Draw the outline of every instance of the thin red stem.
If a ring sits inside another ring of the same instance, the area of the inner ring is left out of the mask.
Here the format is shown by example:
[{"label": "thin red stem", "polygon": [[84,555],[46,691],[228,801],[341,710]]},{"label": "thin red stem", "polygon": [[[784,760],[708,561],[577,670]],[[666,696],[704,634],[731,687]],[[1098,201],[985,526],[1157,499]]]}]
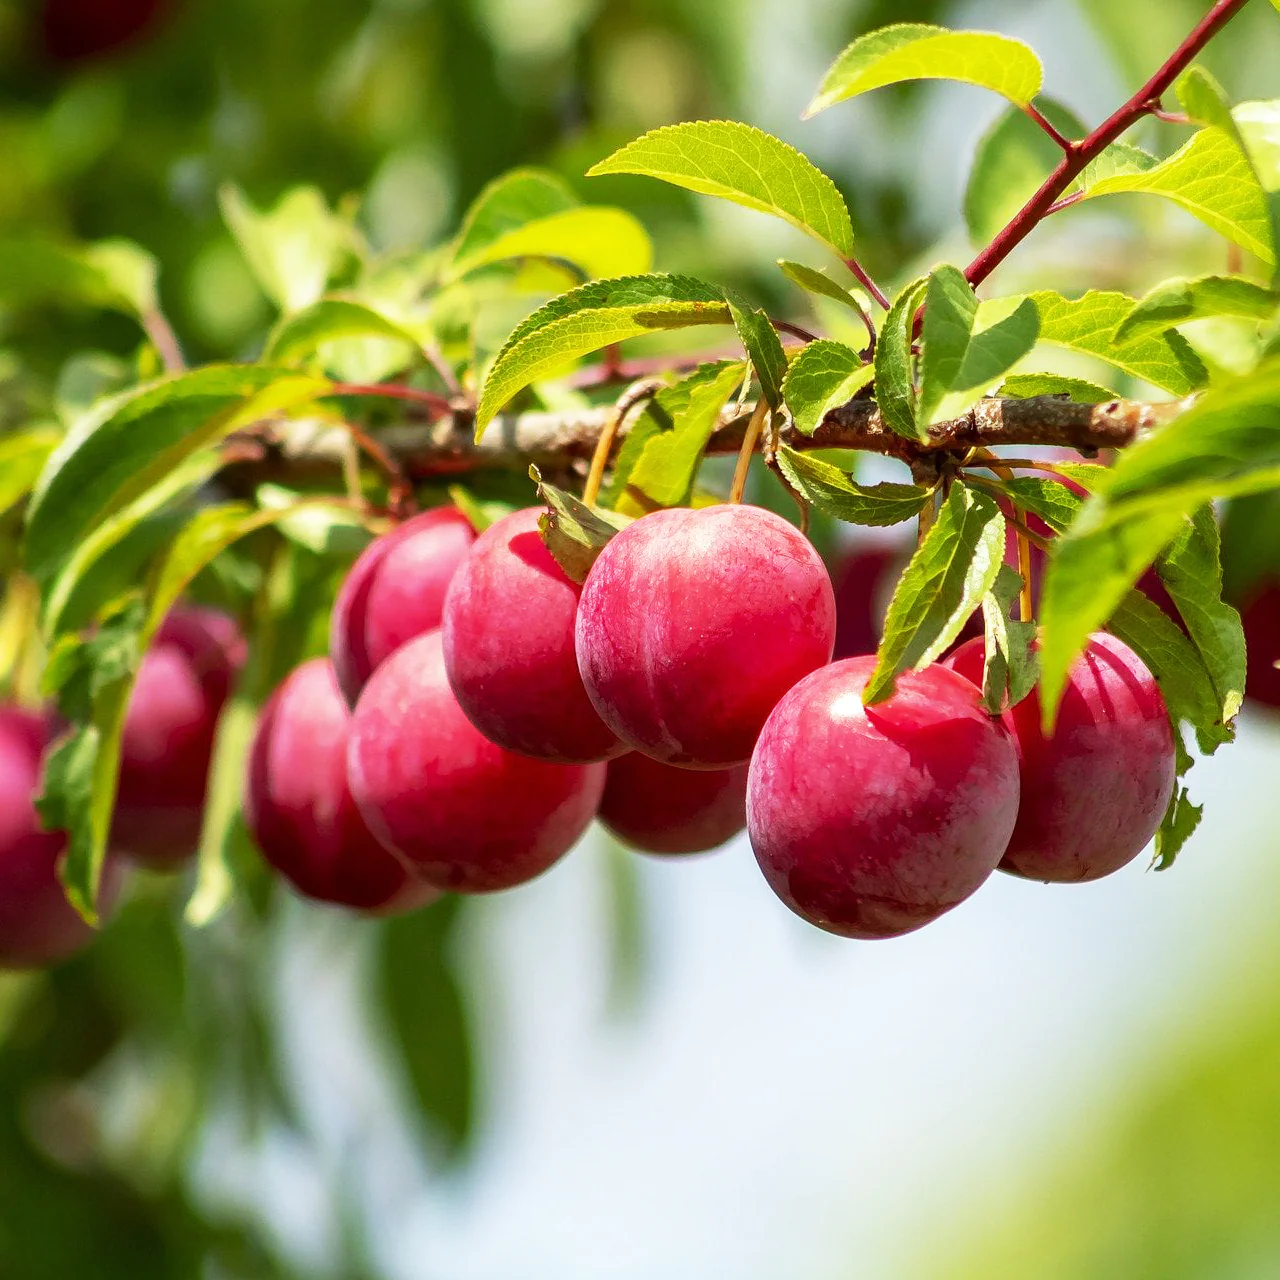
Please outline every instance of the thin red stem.
[{"label": "thin red stem", "polygon": [[1070,152],[1073,145],[1072,141],[1066,137],[1031,103],[1027,103],[1022,108],[1023,112],[1032,120],[1065,152]]},{"label": "thin red stem", "polygon": [[158,308],[145,310],[140,318],[143,329],[149,340],[156,349],[167,372],[182,372],[186,366],[179,342],[175,333],[165,316]]},{"label": "thin red stem", "polygon": [[365,384],[334,383],[327,395],[335,396],[383,397],[402,400],[423,405],[441,416],[454,412],[454,407],[448,398],[437,393],[396,383]]},{"label": "thin red stem", "polygon": [[874,300],[886,311],[890,308],[889,299],[861,265],[856,258],[851,257],[844,260],[845,265]]},{"label": "thin red stem", "polygon": [[794,337],[806,343],[816,340],[816,335],[801,327],[788,321],[770,317],[770,323],[777,332]]},{"label": "thin red stem", "polygon": [[353,423],[345,422],[344,426],[359,449],[375,463],[386,478],[388,490],[388,505],[394,518],[401,519],[413,513],[416,506],[412,485],[400,463],[387,451],[377,439]]},{"label": "thin red stem", "polygon": [[965,271],[966,277],[975,287],[991,273],[1046,215],[1082,170],[1137,120],[1160,109],[1162,96],[1205,45],[1245,4],[1248,0],[1217,0],[1202,20],[1144,86],[1083,140],[1072,143],[1049,177],[1013,218],[977,256]]},{"label": "thin red stem", "polygon": [[1150,109],[1150,114],[1156,119],[1166,123],[1185,126],[1193,123],[1190,117],[1184,113],[1166,111],[1158,106]]}]

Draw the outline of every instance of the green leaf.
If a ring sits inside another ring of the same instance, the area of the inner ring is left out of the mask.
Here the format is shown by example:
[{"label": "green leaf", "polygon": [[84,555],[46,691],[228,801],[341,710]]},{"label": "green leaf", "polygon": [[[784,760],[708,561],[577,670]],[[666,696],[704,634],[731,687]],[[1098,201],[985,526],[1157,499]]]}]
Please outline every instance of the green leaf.
[{"label": "green leaf", "polygon": [[1246,670],[1245,637],[1238,612],[1223,601],[1223,579],[1220,531],[1211,505],[1197,508],[1184,530],[1158,560],[1157,570],[1208,670],[1216,692],[1220,719],[1229,724],[1242,705]]},{"label": "green leaf", "polygon": [[518,509],[514,504],[501,500],[480,498],[465,485],[450,485],[447,491],[450,502],[460,510],[478,533],[482,533],[498,521]]},{"label": "green leaf", "polygon": [[322,193],[316,187],[300,186],[287,191],[271,211],[263,212],[254,208],[235,185],[227,184],[219,190],[219,205],[224,218],[252,272],[268,297],[285,313],[297,312],[319,300],[348,239],[348,230],[328,206]]},{"label": "green leaf", "polygon": [[0,437],[0,515],[6,513],[28,494],[62,434],[56,427],[38,426]]},{"label": "green leaf", "polygon": [[779,216],[830,247],[843,259],[854,253],[853,231],[847,207],[835,184],[803,155],[785,143],[749,125],[728,121],[705,121],[661,127],[642,136],[589,169],[588,176],[627,173],[654,177],[702,194],[717,196],[755,210]]},{"label": "green leaf", "polygon": [[467,254],[455,257],[446,279],[455,279],[493,263],[520,258],[543,258],[570,263],[587,279],[648,273],[652,264],[652,245],[646,229],[634,216],[621,209],[604,206],[585,206],[562,210],[512,228],[483,245],[474,246]]},{"label": "green leaf", "polygon": [[1066,194],[1081,195],[1099,182],[1114,177],[1134,176],[1148,173],[1159,165],[1159,158],[1138,146],[1121,141],[1110,144],[1098,157],[1088,163],[1080,175],[1067,189]]},{"label": "green leaf", "polygon": [[923,328],[918,419],[925,427],[960,416],[998,385],[1005,373],[1034,347],[1040,329],[1035,304],[1027,298],[1009,315],[976,332],[974,328],[979,304],[962,272],[946,264],[932,271],[926,293]]},{"label": "green leaf", "polygon": [[860,318],[864,318],[869,301],[861,293],[845,288],[821,271],[801,263],[779,258],[777,264],[786,276],[809,293],[836,301],[850,310]]},{"label": "green leaf", "polygon": [[1120,292],[1092,291],[1072,301],[1053,291],[1041,291],[1030,294],[995,299],[979,304],[979,323],[988,326],[1014,312],[1028,297],[1035,303],[1040,321],[1039,341],[1071,349],[1097,358],[1174,395],[1186,395],[1207,381],[1207,371],[1188,343],[1176,331],[1132,339],[1118,344],[1114,332],[1132,308],[1135,300]]},{"label": "green leaf", "polygon": [[457,274],[457,263],[481,257],[496,241],[521,227],[575,207],[579,202],[563,179],[551,171],[530,168],[512,170],[490,182],[473,201],[464,217],[453,251],[453,270]]},{"label": "green leaf", "polygon": [[925,277],[906,286],[894,301],[885,319],[876,348],[874,359],[876,398],[883,421],[896,433],[912,440],[924,440],[927,434],[917,424],[917,394],[915,389],[911,348],[914,316],[925,296],[929,280]]},{"label": "green leaf", "polygon": [[1002,395],[1018,398],[1026,398],[1047,395],[1059,395],[1077,403],[1089,404],[1104,403],[1115,398],[1115,391],[1085,379],[1050,373],[1024,373],[1008,375],[1002,383],[1000,389]]},{"label": "green leaf", "polygon": [[51,455],[34,492],[27,517],[25,550],[26,568],[39,580],[46,583],[90,530],[155,485],[186,458],[262,418],[281,413],[325,394],[330,384],[321,379],[265,366],[213,366],[155,381],[108,401],[77,423]]},{"label": "green leaf", "polygon": [[1248,279],[1237,276],[1205,276],[1197,278],[1179,278],[1167,280],[1158,285],[1135,304],[1116,331],[1116,340],[1122,342],[1160,332],[1180,324],[1209,317],[1232,316],[1262,320],[1269,319],[1280,306],[1280,295]]},{"label": "green leaf", "polygon": [[22,306],[52,303],[107,309],[135,316],[155,305],[155,261],[145,250],[129,241],[111,240],[89,245],[67,245],[41,237],[25,236],[0,239],[0,299]]},{"label": "green leaf", "polygon": [[[964,196],[964,213],[969,235],[975,245],[985,245],[1014,217],[1062,158],[1062,148],[1033,120],[1016,106],[1005,111],[979,140]],[[1036,105],[1043,115],[1067,137],[1082,137],[1087,129],[1069,109],[1052,100],[1041,98]]]},{"label": "green leaf", "polygon": [[[1189,838],[1197,830],[1203,815],[1203,806],[1191,803],[1187,786],[1177,786],[1172,799],[1155,837],[1155,869],[1166,870],[1171,866]],[[1274,4],[1280,7],[1280,0],[1273,0]]]},{"label": "green leaf", "polygon": [[648,333],[697,325],[731,323],[730,311],[721,289],[690,277],[658,274],[590,283],[561,296],[536,311],[516,328],[494,361],[484,385],[475,420],[477,439],[496,414],[515,394],[544,376],[560,371],[577,358],[620,341]]},{"label": "green leaf", "polygon": [[746,366],[741,362],[722,362],[701,366],[693,375],[663,390],[648,404],[635,427],[644,428],[651,422],[661,427],[655,434],[645,430],[643,447],[633,462],[620,456],[616,469],[624,485],[615,505],[619,511],[638,516],[655,507],[680,505],[691,499],[697,470],[710,437],[720,423],[721,413],[743,378]]},{"label": "green leaf", "polygon": [[1233,108],[1232,115],[1262,185],[1269,192],[1280,190],[1280,99],[1267,101],[1255,101],[1242,103]]},{"label": "green leaf", "polygon": [[322,507],[307,504],[305,493],[276,484],[264,483],[257,487],[255,496],[260,508],[284,512],[277,526],[281,534],[305,549],[323,556],[353,557],[365,548],[375,533],[386,531],[386,522],[343,506]]},{"label": "green leaf", "polygon": [[85,262],[100,273],[115,296],[124,301],[129,311],[139,318],[159,309],[157,289],[158,265],[154,255],[132,241],[117,238],[97,242],[86,247],[82,252]]},{"label": "green leaf", "polygon": [[787,358],[777,334],[765,312],[729,298],[729,308],[733,322],[759,384],[762,396],[771,409],[776,410],[783,406],[782,385],[788,371]]},{"label": "green leaf", "polygon": [[864,526],[891,526],[917,516],[933,496],[932,491],[913,485],[883,483],[867,486],[860,485],[834,465],[782,445],[778,452],[778,463],[791,486],[808,502],[820,511],[836,519]]},{"label": "green leaf", "polygon": [[579,584],[583,582],[600,551],[616,533],[630,522],[630,517],[588,506],[575,496],[544,482],[536,466],[531,466],[529,473],[537,488],[539,501],[546,505],[547,511],[538,520],[543,541],[566,575]]},{"label": "green leaf", "polygon": [[353,338],[383,338],[407,344],[417,353],[421,350],[420,334],[365,302],[332,295],[281,319],[268,337],[262,359],[267,362],[285,365],[304,362],[324,343]]},{"label": "green leaf", "polygon": [[1013,613],[1021,591],[1022,579],[1008,564],[1002,564],[990,591],[982,599],[985,651],[983,681],[983,705],[992,716],[997,715],[1022,701],[1034,688],[1039,676],[1038,658],[1034,646],[1036,630],[1034,622],[1014,620]]},{"label": "green leaf", "polygon": [[863,702],[868,706],[892,696],[897,676],[909,668],[917,670],[938,658],[957,638],[964,625],[994,584],[1004,557],[1004,520],[994,499],[956,483],[902,575],[889,606],[875,670],[864,691]]},{"label": "green leaf", "polygon": [[960,81],[989,89],[1024,107],[1039,93],[1043,78],[1042,65],[1032,49],[1021,41],[993,33],[973,31],[952,31],[928,24],[904,23],[884,27],[861,37],[845,48],[825,75],[817,95],[804,114],[806,119],[832,105],[878,87],[911,80],[938,79]]},{"label": "green leaf", "polygon": [[1008,495],[1018,507],[1040,517],[1056,534],[1065,531],[1077,515],[1085,499],[1059,480],[1041,477],[1019,476],[1001,483],[1000,489]]},{"label": "green leaf", "polygon": [[1266,194],[1245,151],[1232,133],[1221,128],[1207,127],[1198,131],[1177,152],[1150,168],[1137,172],[1118,172],[1108,176],[1090,175],[1083,188],[1084,200],[1110,194],[1133,193],[1156,195],[1174,202],[1212,229],[1272,266],[1276,261],[1271,214]]},{"label": "green leaf", "polygon": [[850,347],[830,339],[819,339],[806,345],[790,363],[783,386],[783,395],[796,427],[803,434],[812,436],[830,410],[846,403],[875,377],[875,368]]},{"label": "green leaf", "polygon": [[451,896],[420,912],[388,919],[379,933],[377,957],[377,983],[391,1044],[406,1074],[418,1110],[428,1119],[447,1156],[455,1157],[465,1151],[474,1129],[476,1105],[475,1063],[465,1000],[452,956],[455,932],[460,921],[464,900]]}]

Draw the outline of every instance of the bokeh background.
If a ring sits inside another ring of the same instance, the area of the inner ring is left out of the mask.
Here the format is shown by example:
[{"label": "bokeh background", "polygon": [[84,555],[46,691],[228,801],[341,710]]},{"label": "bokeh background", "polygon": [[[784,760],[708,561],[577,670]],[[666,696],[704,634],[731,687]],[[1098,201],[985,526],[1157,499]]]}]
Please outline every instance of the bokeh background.
[{"label": "bokeh background", "polygon": [[[897,1280],[1007,1276],[1251,1280],[1280,1275],[1280,865],[1276,831],[1280,720],[1250,707],[1236,745],[1197,765],[1191,780],[1209,815],[1173,870],[1156,876],[1140,861],[1099,885],[1050,888],[998,877],[969,903],[918,935],[873,946],[825,938],[781,910],[756,872],[746,841],[678,866],[642,861],[593,835],[555,870],[521,891],[386,926],[356,921],[285,898],[196,934],[178,927],[173,886],[143,883],[92,952],[48,975],[0,977],[0,1278],[349,1277],[359,1280]],[[937,0],[0,0],[0,236],[132,237],[160,258],[162,301],[193,360],[250,354],[272,312],[218,214],[218,187],[232,181],[262,206],[298,183],[314,184],[382,249],[440,241],[484,183],[514,163],[551,166],[593,199],[630,207],[654,232],[659,265],[737,284],[783,308],[792,305],[771,262],[797,244],[785,227],[639,179],[582,180],[586,166],[648,127],[711,115],[748,120],[793,142],[836,177],[850,201],[865,263],[885,281],[905,279],[921,259],[964,255],[959,212],[968,157],[1000,104],[963,86],[912,86],[872,95],[801,125],[798,116],[829,60],[855,34],[892,20],[989,27],[1029,39],[1045,60],[1048,90],[1088,120],[1099,120],[1156,66],[1206,7],[1203,0]],[[1222,247],[1176,212],[1123,203],[1054,220],[1006,270],[1006,281],[1141,289],[1167,274],[1221,265]],[[108,315],[25,308],[0,310],[0,386],[75,349],[127,355],[137,334]],[[1256,0],[1205,58],[1235,98],[1279,93],[1280,21]]]}]

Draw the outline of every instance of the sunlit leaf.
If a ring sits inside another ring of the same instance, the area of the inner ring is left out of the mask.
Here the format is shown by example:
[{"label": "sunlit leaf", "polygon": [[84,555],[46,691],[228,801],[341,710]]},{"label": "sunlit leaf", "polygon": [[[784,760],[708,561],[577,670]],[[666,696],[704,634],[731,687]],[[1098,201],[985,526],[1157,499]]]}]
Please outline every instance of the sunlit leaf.
[{"label": "sunlit leaf", "polygon": [[485,186],[466,212],[454,246],[452,258],[455,274],[459,263],[482,256],[495,242],[521,227],[575,207],[579,202],[563,179],[551,171],[531,168],[519,168],[503,174]]},{"label": "sunlit leaf", "polygon": [[819,339],[806,345],[790,363],[783,386],[783,395],[797,429],[803,434],[812,435],[830,410],[846,403],[875,376],[875,368],[850,347],[830,339]]},{"label": "sunlit leaf", "polygon": [[1210,317],[1231,316],[1262,320],[1270,318],[1280,306],[1280,295],[1248,279],[1237,276],[1204,276],[1196,278],[1179,278],[1167,280],[1156,286],[1135,304],[1116,331],[1116,340],[1122,342],[1161,332],[1176,325]]},{"label": "sunlit leaf", "polygon": [[846,289],[823,272],[803,264],[785,259],[778,259],[777,264],[787,277],[810,293],[836,301],[862,318],[865,314],[870,301],[860,290]]},{"label": "sunlit leaf", "polygon": [[772,410],[782,406],[782,385],[788,370],[787,358],[777,334],[765,312],[729,298],[729,306],[732,319],[760,387],[762,397]]},{"label": "sunlit leaf", "polygon": [[933,497],[932,491],[915,485],[882,483],[866,486],[857,483],[848,475],[832,464],[782,445],[778,452],[778,463],[783,473],[796,492],[819,511],[836,519],[864,526],[891,526],[915,517]]},{"label": "sunlit leaf", "polygon": [[303,309],[281,319],[269,334],[263,354],[262,360],[286,365],[303,361],[314,354],[322,344],[349,338],[383,338],[403,343],[416,352],[420,350],[421,335],[408,326],[364,302],[351,298],[334,296],[322,299]]},{"label": "sunlit leaf", "polygon": [[983,705],[991,715],[998,715],[1023,700],[1034,689],[1039,673],[1038,659],[1034,647],[1036,628],[1033,621],[1013,619],[1013,613],[1021,592],[1022,581],[1017,572],[1006,564],[1001,564],[991,589],[982,599],[984,627]]},{"label": "sunlit leaf", "polygon": [[925,439],[925,433],[917,421],[918,400],[914,380],[914,364],[912,352],[912,333],[915,314],[925,296],[928,281],[926,277],[907,285],[893,302],[881,330],[874,357],[876,399],[883,421],[896,433],[912,440]]}]

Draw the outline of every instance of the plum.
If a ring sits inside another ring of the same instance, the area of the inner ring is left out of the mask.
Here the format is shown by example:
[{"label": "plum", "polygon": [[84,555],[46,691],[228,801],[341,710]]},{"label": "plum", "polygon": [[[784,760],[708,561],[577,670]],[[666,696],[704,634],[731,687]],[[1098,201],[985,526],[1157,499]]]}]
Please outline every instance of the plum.
[{"label": "plum", "polygon": [[576,658],[588,695],[604,722],[630,747],[663,762],[693,768],[724,768],[746,762],[763,724],[778,700],[801,678],[830,660],[835,632],[835,600],[829,575],[809,541],[778,515],[753,506],[719,505],[700,509],[666,509],[643,517],[616,534],[599,554],[584,584],[576,625]]},{"label": "plum", "polygon": [[574,628],[581,588],[564,573],[544,544],[537,528],[541,509],[529,508],[502,518],[480,536],[451,583],[445,602],[442,629],[446,670],[454,694],[469,719],[491,741],[509,750],[559,763],[587,763],[619,756],[628,749],[599,717],[583,686],[574,649]]},{"label": "plum", "polygon": [[371,542],[359,556],[346,577],[336,599],[331,619],[330,654],[340,687],[352,707],[375,668],[404,643],[440,625],[446,591],[455,572],[464,561],[476,537],[474,527],[458,509],[446,506],[425,511]]},{"label": "plum", "polygon": [[307,897],[372,913],[388,914],[415,909],[438,896],[437,891],[411,877],[403,864],[377,841],[364,822],[351,797],[346,777],[346,756],[351,715],[328,659],[318,657],[302,664],[286,677],[263,707],[249,756],[244,798],[246,822],[266,861]]},{"label": "plum", "polygon": [[[1175,778],[1174,739],[1167,709],[1153,676],[1138,656],[1115,636],[1096,632],[1071,670],[1052,737],[1042,736],[1039,691],[1034,691],[1001,717],[1018,750],[1022,798],[1017,822],[1000,869],[1045,882],[1089,881],[1110,874],[1133,860],[1154,836],[1170,800]],[[984,642],[980,639],[964,644],[946,660],[946,665],[981,686]]]},{"label": "plum", "polygon": [[602,823],[623,842],[643,852],[662,855],[694,854],[717,848],[742,830],[746,823],[745,804],[748,768],[742,765],[725,770],[690,770],[666,765],[634,751],[610,763],[599,815]]},{"label": "plum", "polygon": [[1246,637],[1248,661],[1245,693],[1252,702],[1272,708],[1280,708],[1280,669],[1275,664],[1280,661],[1280,582],[1265,580],[1254,588],[1241,609],[1241,617]]},{"label": "plum", "polygon": [[982,711],[979,691],[964,677],[937,664],[899,676],[895,693],[884,702],[864,708],[861,694],[876,664],[872,656],[845,659],[808,675],[780,701],[766,723],[750,762],[746,822],[757,861],[774,892],[796,913],[826,931],[857,939],[887,938],[914,930],[954,907],[980,887],[1000,861],[1016,822],[1019,794],[1017,754],[1006,731]]},{"label": "plum", "polygon": [[489,741],[471,724],[452,693],[445,673],[442,638],[438,630],[410,640],[379,666],[363,691],[353,714],[348,745],[348,777],[351,793],[369,827],[382,843],[400,855],[421,878],[440,889],[473,892],[501,890],[531,879],[556,862],[581,836],[597,811],[605,781],[605,764],[560,765],[509,752]]},{"label": "plum", "polygon": [[[65,958],[84,948],[95,936],[95,932],[70,905],[58,877],[58,861],[66,845],[65,832],[43,830],[33,801],[40,788],[41,756],[52,738],[52,718],[12,706],[0,707],[0,968],[39,967]],[[100,909],[105,915],[118,895],[122,864],[109,856],[103,872],[99,897]]]},{"label": "plum", "polygon": [[123,730],[119,782],[111,842],[141,863],[160,870],[174,869],[190,857],[197,847],[218,718],[245,657],[245,643],[233,619],[216,610],[182,605],[172,610],[161,626],[138,671]]}]

